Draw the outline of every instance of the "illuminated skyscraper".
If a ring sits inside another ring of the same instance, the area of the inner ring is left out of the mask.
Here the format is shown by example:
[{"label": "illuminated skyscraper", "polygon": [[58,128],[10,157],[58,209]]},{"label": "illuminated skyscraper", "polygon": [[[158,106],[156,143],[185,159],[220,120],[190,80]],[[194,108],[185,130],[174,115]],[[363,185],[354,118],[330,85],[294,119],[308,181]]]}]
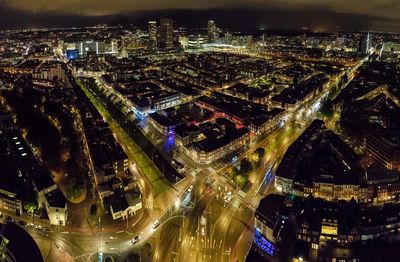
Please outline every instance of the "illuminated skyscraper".
[{"label": "illuminated skyscraper", "polygon": [[210,42],[214,42],[218,36],[218,28],[217,28],[215,23],[214,20],[208,20],[208,37]]},{"label": "illuminated skyscraper", "polygon": [[149,21],[148,24],[149,43],[149,47],[151,50],[155,50],[157,47],[157,22],[155,21]]},{"label": "illuminated skyscraper", "polygon": [[254,39],[253,41],[253,36],[250,35],[246,37],[246,46],[249,50],[250,49],[253,47]]},{"label": "illuminated skyscraper", "polygon": [[159,42],[160,48],[165,49],[173,49],[174,45],[173,44],[173,21],[172,19],[164,18],[160,20],[160,27]]},{"label": "illuminated skyscraper", "polygon": [[371,48],[372,46],[372,37],[370,33],[369,32],[365,34],[360,38],[359,51],[359,53],[363,54],[367,54]]},{"label": "illuminated skyscraper", "polygon": [[202,48],[203,43],[204,45],[204,40],[203,36],[199,35],[189,35],[188,40],[188,48],[191,49],[198,49]]}]

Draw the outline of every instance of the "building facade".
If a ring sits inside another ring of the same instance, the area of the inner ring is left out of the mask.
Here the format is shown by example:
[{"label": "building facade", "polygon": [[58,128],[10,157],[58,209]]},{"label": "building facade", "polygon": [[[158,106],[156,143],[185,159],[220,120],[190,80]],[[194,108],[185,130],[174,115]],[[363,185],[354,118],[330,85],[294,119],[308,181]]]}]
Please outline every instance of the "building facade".
[{"label": "building facade", "polygon": [[156,50],[157,48],[157,39],[158,41],[157,32],[157,22],[155,21],[149,21],[148,24],[149,43],[149,49],[152,50]]},{"label": "building facade", "polygon": [[161,49],[172,49],[174,48],[173,37],[173,32],[174,24],[172,19],[167,18],[163,18],[161,19],[160,20],[160,25],[159,40],[159,45]]},{"label": "building facade", "polygon": [[195,163],[200,164],[210,164],[215,161],[239,149],[244,147],[249,144],[250,140],[250,132],[245,128],[237,130],[233,136],[225,136],[215,139],[205,139],[196,143],[188,148],[187,153]]}]

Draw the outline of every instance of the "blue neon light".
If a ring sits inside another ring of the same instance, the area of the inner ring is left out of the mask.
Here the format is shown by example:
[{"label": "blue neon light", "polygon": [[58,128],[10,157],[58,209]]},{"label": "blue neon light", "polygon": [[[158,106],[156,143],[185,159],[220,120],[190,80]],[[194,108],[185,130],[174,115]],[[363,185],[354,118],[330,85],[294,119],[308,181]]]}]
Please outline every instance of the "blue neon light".
[{"label": "blue neon light", "polygon": [[166,152],[170,152],[174,147],[175,143],[175,139],[173,129],[172,132],[168,132],[168,134],[164,144],[164,148]]},{"label": "blue neon light", "polygon": [[270,242],[266,239],[265,239],[257,228],[255,235],[255,241],[254,241],[258,247],[262,249],[263,251],[272,256],[276,253],[276,248],[273,243]]},{"label": "blue neon light", "polygon": [[66,51],[66,55],[68,60],[73,60],[78,58],[79,57],[79,53],[78,50],[74,49],[75,50],[68,50]]}]

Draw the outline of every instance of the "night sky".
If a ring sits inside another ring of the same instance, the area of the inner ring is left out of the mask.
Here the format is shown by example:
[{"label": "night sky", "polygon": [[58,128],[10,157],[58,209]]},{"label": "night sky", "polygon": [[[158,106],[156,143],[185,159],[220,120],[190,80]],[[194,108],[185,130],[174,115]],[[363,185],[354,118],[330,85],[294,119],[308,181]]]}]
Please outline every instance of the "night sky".
[{"label": "night sky", "polygon": [[50,26],[70,26],[91,25],[101,23],[119,24],[134,23],[139,25],[144,24],[146,19],[154,19],[163,16],[169,16],[177,20],[183,26],[205,26],[205,19],[215,19],[220,25],[240,29],[270,28],[275,29],[297,29],[305,27],[317,31],[346,30],[371,30],[400,32],[400,0],[246,0],[146,0],[142,1],[132,0],[0,0],[0,28],[26,28]]}]

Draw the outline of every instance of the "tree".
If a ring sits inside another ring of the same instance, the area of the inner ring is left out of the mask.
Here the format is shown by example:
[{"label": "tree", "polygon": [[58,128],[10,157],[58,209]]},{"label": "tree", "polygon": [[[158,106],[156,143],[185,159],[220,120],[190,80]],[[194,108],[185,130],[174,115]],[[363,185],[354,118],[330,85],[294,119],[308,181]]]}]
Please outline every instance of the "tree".
[{"label": "tree", "polygon": [[333,116],[333,104],[331,100],[329,98],[324,104],[320,110],[320,113],[324,116],[329,118]]},{"label": "tree", "polygon": [[235,173],[232,176],[232,180],[234,184],[238,186],[238,188],[242,188],[247,184],[248,180],[248,179],[247,175],[243,174]]},{"label": "tree", "polygon": [[66,187],[65,185],[67,197],[72,199],[77,198],[82,194],[84,190],[84,186],[83,183],[78,181],[74,178],[72,178],[67,182]]},{"label": "tree", "polygon": [[91,205],[90,210],[90,215],[95,216],[97,213],[97,206],[98,205],[95,204]]},{"label": "tree", "polygon": [[240,163],[240,173],[242,174],[246,174],[252,171],[253,167],[251,163],[247,158],[243,158]]},{"label": "tree", "polygon": [[231,178],[234,184],[241,188],[243,188],[248,182],[248,174],[253,170],[253,166],[251,162],[246,158],[243,158],[240,163],[240,166],[235,168],[233,173],[231,176]]},{"label": "tree", "polygon": [[33,191],[28,191],[23,197],[23,206],[26,212],[32,215],[36,212],[38,208],[37,197],[36,193]]},{"label": "tree", "polygon": [[255,152],[257,155],[260,162],[264,157],[265,155],[265,149],[260,147],[256,149]]}]

